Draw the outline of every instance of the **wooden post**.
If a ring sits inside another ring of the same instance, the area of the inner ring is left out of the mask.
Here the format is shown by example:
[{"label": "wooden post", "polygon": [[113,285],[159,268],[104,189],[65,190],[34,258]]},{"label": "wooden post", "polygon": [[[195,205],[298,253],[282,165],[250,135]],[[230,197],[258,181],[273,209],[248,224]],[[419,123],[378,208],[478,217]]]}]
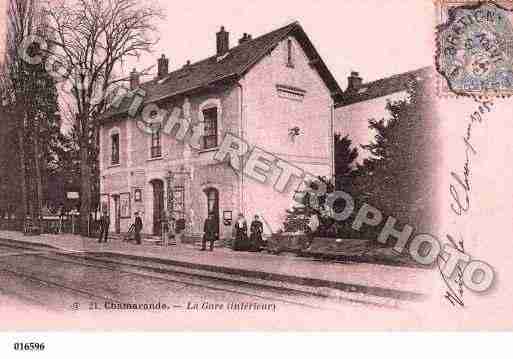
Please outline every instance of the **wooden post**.
[{"label": "wooden post", "polygon": [[165,246],[166,242],[165,244],[165,236],[164,227],[164,223],[161,218],[161,241],[163,246]]}]

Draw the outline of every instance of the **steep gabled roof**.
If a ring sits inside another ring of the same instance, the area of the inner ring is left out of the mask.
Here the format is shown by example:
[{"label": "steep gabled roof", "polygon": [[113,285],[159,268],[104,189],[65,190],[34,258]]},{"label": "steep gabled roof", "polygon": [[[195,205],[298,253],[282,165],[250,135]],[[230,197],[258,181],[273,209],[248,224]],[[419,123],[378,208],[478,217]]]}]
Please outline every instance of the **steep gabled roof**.
[{"label": "steep gabled roof", "polygon": [[424,67],[422,68],[384,78],[363,84],[359,86],[358,90],[351,92],[346,91],[344,92],[342,101],[336,104],[336,108],[353,104],[360,102],[365,101],[403,91],[407,90],[407,84],[411,79],[415,79],[419,77],[424,79],[430,76],[434,70],[432,67]]},{"label": "steep gabled roof", "polygon": [[[313,68],[317,70],[336,101],[340,99],[342,92],[337,82],[320,57],[315,48],[298,22],[288,25],[251,40],[246,41],[230,49],[226,56],[220,58],[216,55],[189,65],[170,73],[162,79],[155,79],[141,84],[140,88],[146,91],[145,104],[204,88],[223,80],[238,79],[248,71],[264,56],[277,46],[280,41],[291,35],[295,36],[308,57]],[[126,112],[130,102],[127,98],[118,109],[109,109],[104,115],[104,119]]]}]

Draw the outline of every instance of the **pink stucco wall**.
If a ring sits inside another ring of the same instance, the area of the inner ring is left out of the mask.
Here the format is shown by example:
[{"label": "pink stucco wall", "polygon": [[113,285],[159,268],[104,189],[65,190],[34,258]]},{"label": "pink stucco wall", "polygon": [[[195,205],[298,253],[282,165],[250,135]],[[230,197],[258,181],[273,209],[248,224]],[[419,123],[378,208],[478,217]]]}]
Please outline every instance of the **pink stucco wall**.
[{"label": "pink stucco wall", "polygon": [[404,99],[407,95],[405,91],[401,91],[385,96],[375,98],[370,100],[336,108],[334,119],[334,132],[339,133],[343,136],[348,135],[352,141],[352,145],[358,149],[359,154],[357,162],[360,162],[371,154],[359,146],[366,145],[373,141],[375,135],[375,131],[369,129],[369,120],[374,119],[378,120],[384,118],[389,118],[389,113],[386,109],[387,101],[395,101],[400,99]]},{"label": "pink stucco wall", "polygon": [[[197,121],[201,104],[208,102],[218,103],[219,144],[227,132],[242,137],[251,147],[255,145],[313,175],[332,176],[332,122],[333,104],[329,91],[317,72],[311,67],[298,42],[292,37],[294,67],[287,67],[287,38],[255,65],[237,84],[188,96],[191,107],[192,122]],[[133,197],[135,188],[142,189],[143,202],[132,202],[132,218],[121,219],[121,232],[125,231],[133,220],[133,213],[137,210],[144,213],[145,232],[150,232],[153,219],[153,188],[150,182],[155,179],[164,181],[167,197],[166,178],[169,172],[187,172],[187,175],[177,175],[173,184],[185,186],[187,220],[191,225],[189,234],[200,234],[207,211],[206,196],[203,191],[210,186],[218,189],[220,197],[220,217],[225,210],[233,212],[233,218],[242,210],[249,221],[256,214],[260,214],[269,225],[265,231],[276,230],[281,226],[287,209],[295,205],[291,197],[300,180],[293,181],[285,193],[279,193],[272,187],[281,171],[275,167],[267,184],[262,184],[213,159],[215,151],[186,151],[186,146],[170,136],[162,135],[162,159],[150,159],[150,136],[138,130],[134,121],[123,120],[102,127],[101,134],[101,191],[111,195],[129,191]],[[110,167],[110,134],[115,126],[120,134],[120,166]],[[278,91],[277,85],[300,90],[304,96],[285,99]],[[173,106],[182,107],[185,97],[175,97],[167,103],[158,105],[170,110]],[[221,225],[221,237],[231,236],[231,227]],[[289,129],[297,126],[301,133],[291,141]],[[114,216],[112,203],[110,216]]]},{"label": "pink stucco wall", "polygon": [[[215,151],[194,151],[184,144],[190,137],[190,131],[183,142],[176,139],[173,132],[169,135],[163,134],[161,139],[162,149],[162,158],[152,159],[150,155],[151,136],[139,130],[135,121],[126,119],[101,127],[101,156],[102,160],[101,181],[101,192],[112,195],[127,192],[131,192],[131,218],[121,219],[121,232],[125,232],[133,221],[133,212],[138,211],[142,212],[145,233],[151,233],[153,220],[153,191],[152,180],[160,180],[164,182],[164,199],[166,200],[168,191],[166,179],[170,170],[175,175],[172,186],[183,186],[185,190],[185,210],[189,226],[188,230],[192,235],[201,233],[203,221],[207,214],[206,194],[202,191],[210,186],[219,190],[220,211],[238,209],[239,191],[237,175],[225,164],[221,164],[213,159]],[[200,106],[218,106],[218,132],[220,142],[226,132],[237,133],[239,128],[239,100],[237,91],[232,88],[220,88],[186,98],[190,104],[191,122],[199,121]],[[120,166],[109,166],[111,148],[110,135],[113,130],[120,132]],[[179,97],[158,106],[171,110],[174,106],[182,108],[185,98]],[[135,188],[142,189],[142,202],[133,202]],[[222,236],[231,234],[231,228],[221,227]],[[113,199],[110,200],[111,217],[114,218]]]},{"label": "pink stucco wall", "polygon": [[[287,39],[283,40],[271,53],[263,58],[241,81],[243,88],[243,107],[244,139],[312,174],[316,175],[331,176],[332,137],[331,133],[332,107],[333,103],[329,91],[319,75],[308,63],[308,59],[296,39],[291,37],[293,48],[293,67],[287,66]],[[250,179],[245,179],[243,186],[244,209],[246,218],[251,218],[256,214],[262,215],[272,230],[276,230],[282,225],[287,209],[293,207],[292,194],[299,181],[295,180],[286,192],[280,193],[273,189],[273,185],[280,172],[275,166],[267,183],[262,184]],[[279,85],[302,90],[304,94],[303,98],[283,98],[278,92]],[[288,130],[297,126],[300,130],[300,135],[291,140]]]}]

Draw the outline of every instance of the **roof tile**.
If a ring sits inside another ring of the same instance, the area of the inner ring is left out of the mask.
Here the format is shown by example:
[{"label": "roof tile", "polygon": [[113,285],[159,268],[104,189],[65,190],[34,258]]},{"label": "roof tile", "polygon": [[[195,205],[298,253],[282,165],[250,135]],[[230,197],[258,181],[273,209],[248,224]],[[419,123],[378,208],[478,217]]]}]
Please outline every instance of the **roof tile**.
[{"label": "roof tile", "polygon": [[[145,103],[150,103],[198,88],[203,87],[221,79],[237,75],[241,75],[256,61],[275,45],[285,36],[300,25],[296,22],[288,25],[256,38],[242,43],[235,47],[231,48],[224,58],[220,58],[216,55],[186,66],[170,73],[162,79],[155,79],[141,84],[140,88],[146,92]],[[131,99],[125,99],[117,109],[110,108],[104,115],[103,118],[107,118],[127,111]]]},{"label": "roof tile", "polygon": [[407,89],[407,85],[409,80],[419,77],[424,78],[431,76],[434,70],[432,67],[425,67],[415,70],[395,75],[385,78],[362,84],[357,92],[351,93],[346,91],[343,95],[343,100],[336,104],[336,108],[365,101],[384,96],[390,95],[397,92],[404,91]]}]

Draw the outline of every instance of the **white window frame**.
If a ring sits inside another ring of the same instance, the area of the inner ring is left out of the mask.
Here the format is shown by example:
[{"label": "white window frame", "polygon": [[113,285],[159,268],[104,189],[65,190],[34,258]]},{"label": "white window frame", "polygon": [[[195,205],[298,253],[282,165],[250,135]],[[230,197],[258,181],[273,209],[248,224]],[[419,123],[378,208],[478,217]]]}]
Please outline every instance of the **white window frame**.
[{"label": "white window frame", "polygon": [[204,124],[205,119],[204,118],[203,111],[213,108],[217,108],[217,146],[207,149],[203,148],[203,140],[201,146],[201,151],[209,151],[217,149],[219,147],[221,138],[222,128],[223,123],[222,118],[222,107],[221,100],[217,98],[211,98],[202,102],[199,106],[198,113],[199,121]]},{"label": "white window frame", "polygon": [[[109,167],[122,165],[121,164],[121,132],[119,128],[120,127],[114,127],[108,131],[108,146],[107,150],[109,154],[109,158],[108,165]],[[114,135],[118,135],[118,161],[117,163],[113,163],[112,152],[112,138]]]}]

